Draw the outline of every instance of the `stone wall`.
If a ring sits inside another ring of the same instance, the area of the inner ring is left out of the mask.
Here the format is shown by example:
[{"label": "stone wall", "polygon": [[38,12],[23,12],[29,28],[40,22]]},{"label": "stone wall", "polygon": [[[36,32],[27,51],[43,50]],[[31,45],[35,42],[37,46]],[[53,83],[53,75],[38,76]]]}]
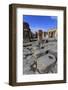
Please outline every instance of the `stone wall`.
[{"label": "stone wall", "polygon": [[23,22],[23,41],[26,42],[30,42],[31,38],[32,38],[32,34],[29,24],[27,22]]}]

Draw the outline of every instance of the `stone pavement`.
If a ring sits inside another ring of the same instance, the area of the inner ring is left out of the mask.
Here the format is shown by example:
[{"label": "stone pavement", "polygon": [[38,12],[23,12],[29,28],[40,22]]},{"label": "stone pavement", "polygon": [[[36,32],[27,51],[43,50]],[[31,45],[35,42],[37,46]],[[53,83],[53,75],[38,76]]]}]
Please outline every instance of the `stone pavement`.
[{"label": "stone pavement", "polygon": [[38,74],[53,73],[57,73],[57,40],[54,40],[53,38],[53,42],[51,38],[51,41],[50,41],[47,43],[44,42],[43,47],[39,47],[38,42],[38,41],[31,42],[29,43],[25,43],[23,49],[23,74],[28,74],[26,75],[31,74]]}]

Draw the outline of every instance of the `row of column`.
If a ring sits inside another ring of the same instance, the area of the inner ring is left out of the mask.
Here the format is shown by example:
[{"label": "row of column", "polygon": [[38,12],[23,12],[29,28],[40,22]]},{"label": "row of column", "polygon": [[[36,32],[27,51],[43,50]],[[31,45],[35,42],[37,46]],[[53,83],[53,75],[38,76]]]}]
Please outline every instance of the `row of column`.
[{"label": "row of column", "polygon": [[47,33],[41,32],[41,37],[38,32],[37,37],[39,39],[49,38],[47,37],[51,38],[55,38],[57,36],[57,32],[56,31],[52,31]]},{"label": "row of column", "polygon": [[56,31],[52,31],[54,32],[48,32],[48,36],[51,37],[55,37],[56,35]]}]

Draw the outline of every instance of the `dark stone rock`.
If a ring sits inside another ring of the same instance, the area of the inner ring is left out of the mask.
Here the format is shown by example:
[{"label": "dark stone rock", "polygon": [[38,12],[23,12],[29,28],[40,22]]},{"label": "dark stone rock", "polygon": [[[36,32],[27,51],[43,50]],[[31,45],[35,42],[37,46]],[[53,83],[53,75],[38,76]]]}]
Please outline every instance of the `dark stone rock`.
[{"label": "dark stone rock", "polygon": [[48,40],[46,40],[46,43],[48,43]]}]

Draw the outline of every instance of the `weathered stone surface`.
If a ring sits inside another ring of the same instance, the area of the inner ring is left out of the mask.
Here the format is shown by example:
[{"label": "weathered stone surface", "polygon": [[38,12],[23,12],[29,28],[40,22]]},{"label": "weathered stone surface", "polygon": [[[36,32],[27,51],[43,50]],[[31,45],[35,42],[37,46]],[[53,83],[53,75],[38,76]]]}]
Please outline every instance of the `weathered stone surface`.
[{"label": "weathered stone surface", "polygon": [[45,54],[45,49],[38,49],[37,47],[37,50],[34,46],[33,51],[33,56],[37,58],[38,58]]},{"label": "weathered stone surface", "polygon": [[[50,54],[46,54],[48,55],[40,56],[42,57],[38,58],[37,63],[37,68],[40,72],[41,73],[45,73],[46,68],[52,64],[56,61],[55,56]],[[50,56],[54,59],[50,59],[49,57]]]},{"label": "weathered stone surface", "polygon": [[34,74],[34,73],[31,69],[29,64],[28,64],[24,66],[23,69],[23,74]]},{"label": "weathered stone surface", "polygon": [[[38,41],[31,42],[32,45],[29,45],[25,44],[28,46],[24,47],[23,48],[23,74],[28,74],[26,75],[31,74],[38,74],[53,73],[57,73],[57,42],[51,41],[53,42],[44,43],[44,48],[39,48],[38,43]],[[37,66],[35,69],[36,64],[35,66],[34,62],[37,62]]]},{"label": "weathered stone surface", "polygon": [[32,65],[33,64],[35,60],[34,57],[30,56],[28,57],[27,58],[28,64]]}]

